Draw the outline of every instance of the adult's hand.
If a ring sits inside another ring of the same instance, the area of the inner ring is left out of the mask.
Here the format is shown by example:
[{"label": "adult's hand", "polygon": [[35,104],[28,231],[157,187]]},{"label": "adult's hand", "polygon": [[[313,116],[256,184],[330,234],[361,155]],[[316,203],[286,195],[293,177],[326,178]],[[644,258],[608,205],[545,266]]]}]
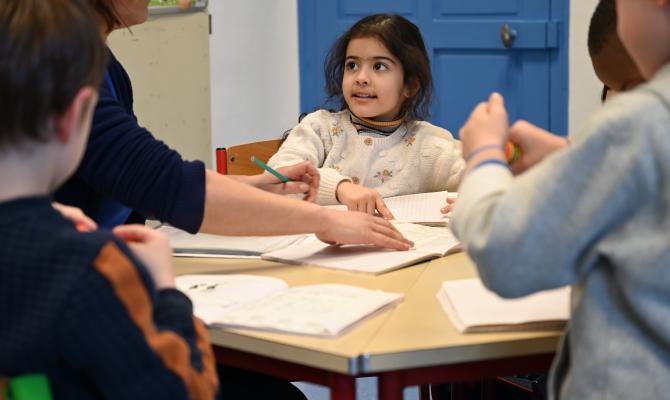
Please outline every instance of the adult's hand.
[{"label": "adult's hand", "polygon": [[398,250],[408,250],[413,246],[413,242],[403,237],[401,233],[387,220],[367,214],[359,212],[329,210],[323,209],[326,214],[326,222],[322,230],[317,233],[317,237],[321,240],[327,243],[348,244],[363,244]]},{"label": "adult's hand", "polygon": [[289,166],[278,168],[277,171],[288,178],[290,181],[286,183],[281,182],[278,178],[266,171],[262,174],[256,176],[257,178],[253,185],[266,191],[284,195],[289,194],[300,194],[304,195],[304,200],[312,202],[316,200],[317,191],[319,186],[319,181],[320,177],[318,169],[309,161],[305,161]]}]

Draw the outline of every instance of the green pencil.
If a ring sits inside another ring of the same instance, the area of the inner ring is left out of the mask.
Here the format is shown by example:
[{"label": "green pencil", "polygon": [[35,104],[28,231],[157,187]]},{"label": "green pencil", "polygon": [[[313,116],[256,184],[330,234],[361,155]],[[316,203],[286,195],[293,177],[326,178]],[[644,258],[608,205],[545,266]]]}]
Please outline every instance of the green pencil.
[{"label": "green pencil", "polygon": [[281,182],[286,183],[290,181],[287,177],[275,170],[259,159],[254,156],[251,156],[251,161],[254,162],[262,168],[277,177]]}]

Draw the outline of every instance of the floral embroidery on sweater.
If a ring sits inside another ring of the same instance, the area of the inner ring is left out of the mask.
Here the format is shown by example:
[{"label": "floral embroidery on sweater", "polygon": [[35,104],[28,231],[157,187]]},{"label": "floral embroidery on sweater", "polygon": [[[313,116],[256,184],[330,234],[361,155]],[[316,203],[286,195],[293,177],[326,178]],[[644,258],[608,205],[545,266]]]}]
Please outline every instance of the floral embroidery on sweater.
[{"label": "floral embroidery on sweater", "polygon": [[393,177],[393,172],[386,169],[382,170],[384,171],[378,171],[374,177],[375,178],[379,179],[382,183],[386,182],[389,179]]},{"label": "floral embroidery on sweater", "polygon": [[416,140],[416,139],[415,135],[409,135],[404,138],[403,139],[408,147],[413,145]]},{"label": "floral embroidery on sweater", "polygon": [[336,126],[332,126],[331,129],[331,134],[334,136],[339,136],[340,132],[341,134],[341,129],[340,129]]}]

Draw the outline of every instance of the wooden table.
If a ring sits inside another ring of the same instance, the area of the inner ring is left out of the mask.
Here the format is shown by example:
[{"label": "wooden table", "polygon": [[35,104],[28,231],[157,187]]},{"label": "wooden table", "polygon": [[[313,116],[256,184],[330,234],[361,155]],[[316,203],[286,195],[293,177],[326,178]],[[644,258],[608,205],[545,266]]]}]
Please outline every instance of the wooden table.
[{"label": "wooden table", "polygon": [[435,296],[443,280],[475,277],[477,272],[465,254],[460,253],[389,273],[375,276],[311,267],[285,265],[261,260],[210,259],[176,258],[177,274],[194,273],[250,273],[281,278],[291,286],[329,282],[347,284],[405,294],[405,300],[394,309],[375,315],[339,337],[330,339],[236,329],[209,329],[218,363],[256,371],[295,381],[300,380],[329,386],[333,400],[355,399],[355,378],[362,376],[379,376],[379,398],[384,399],[401,399],[404,386],[442,382],[472,380],[506,374],[546,371],[556,348],[560,332],[543,332],[476,334],[460,335],[450,323]]}]

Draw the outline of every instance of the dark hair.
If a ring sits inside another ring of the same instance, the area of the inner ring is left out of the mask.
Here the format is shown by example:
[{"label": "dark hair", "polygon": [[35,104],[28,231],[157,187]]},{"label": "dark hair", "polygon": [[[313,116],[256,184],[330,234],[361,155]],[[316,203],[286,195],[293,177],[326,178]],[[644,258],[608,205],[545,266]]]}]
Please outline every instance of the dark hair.
[{"label": "dark hair", "polygon": [[330,99],[341,101],[341,108],[346,109],[346,103],[343,98],[342,83],[347,46],[352,39],[361,38],[374,38],[380,41],[402,64],[404,72],[404,83],[409,84],[418,83],[418,89],[414,95],[404,103],[401,109],[401,113],[405,114],[407,120],[422,120],[429,117],[433,86],[430,64],[427,51],[420,31],[417,26],[402,16],[391,14],[376,14],[362,18],[341,36],[337,40],[331,48],[326,58],[324,68],[326,83],[326,90]]},{"label": "dark hair", "polygon": [[616,30],[617,22],[616,8],[614,0],[600,0],[591,18],[589,27],[588,38],[588,48],[591,56],[597,55],[612,38],[618,39]]},{"label": "dark hair", "polygon": [[1,0],[0,5],[0,149],[9,145],[21,144],[27,140],[45,141],[51,132],[47,127],[50,117],[64,113],[80,89],[85,86],[100,87],[107,59],[107,52],[94,15],[86,1],[78,0]]},{"label": "dark hair", "polygon": [[106,33],[110,33],[114,28],[125,24],[121,19],[113,3],[113,0],[88,0],[92,8],[103,21],[106,25]]}]

